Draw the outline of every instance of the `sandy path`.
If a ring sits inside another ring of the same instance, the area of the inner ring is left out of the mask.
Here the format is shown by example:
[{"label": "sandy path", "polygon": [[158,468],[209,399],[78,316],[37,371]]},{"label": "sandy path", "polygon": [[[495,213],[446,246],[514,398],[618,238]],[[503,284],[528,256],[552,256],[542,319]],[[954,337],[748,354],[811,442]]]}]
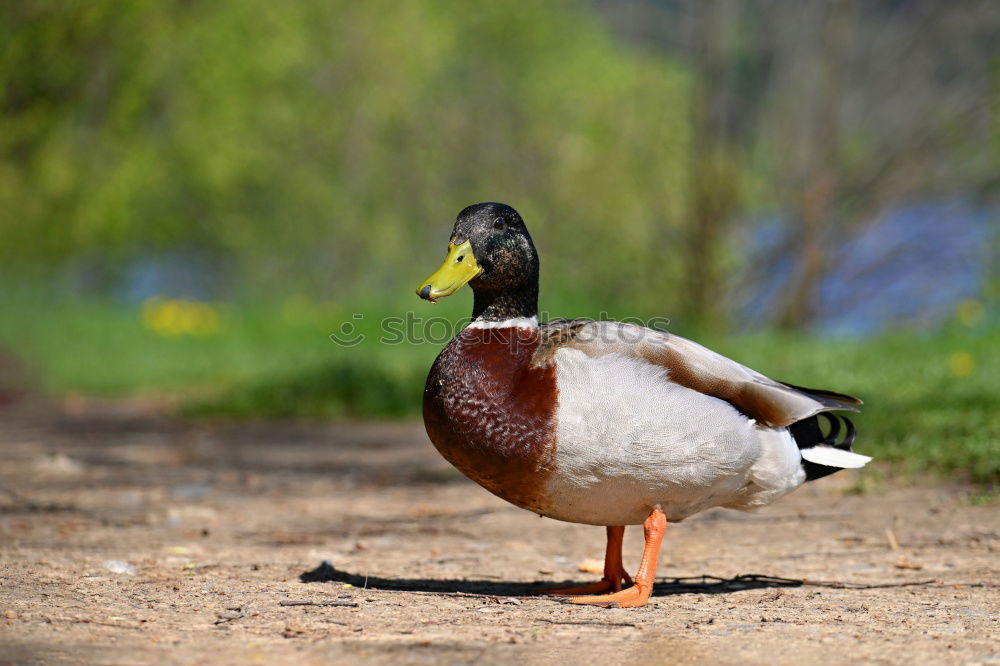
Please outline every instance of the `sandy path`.
[{"label": "sandy path", "polygon": [[[837,663],[1000,663],[1000,510],[969,505],[962,488],[897,488],[859,496],[848,493],[849,473],[812,484],[757,515],[715,510],[669,527],[659,573],[666,578],[708,574],[728,578],[749,572],[787,578],[872,584],[936,581],[926,585],[872,589],[788,586],[776,581],[736,585],[660,585],[650,606],[636,610],[583,608],[525,595],[535,583],[596,578],[578,570],[582,561],[603,556],[603,529],[546,521],[507,505],[456,474],[432,449],[418,424],[338,426],[300,425],[192,426],[157,417],[132,405],[74,406],[75,416],[36,402],[0,410],[0,553],[3,571],[0,616],[0,663],[444,663],[622,663],[641,657],[652,663],[760,664]],[[626,533],[626,561],[633,570],[642,544],[639,528]],[[302,582],[299,576],[331,561],[336,581]],[[281,606],[288,600],[348,604],[336,606]],[[114,573],[111,559],[133,568],[135,573]],[[891,549],[887,529],[896,537],[898,550]]]}]

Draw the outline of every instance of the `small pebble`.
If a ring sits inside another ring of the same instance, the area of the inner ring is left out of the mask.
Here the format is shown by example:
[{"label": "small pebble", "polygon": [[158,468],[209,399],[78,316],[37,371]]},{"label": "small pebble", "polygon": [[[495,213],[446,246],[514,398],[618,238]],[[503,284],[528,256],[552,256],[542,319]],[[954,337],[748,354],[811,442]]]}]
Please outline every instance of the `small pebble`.
[{"label": "small pebble", "polygon": [[106,560],[101,564],[104,568],[113,573],[119,574],[134,575],[136,574],[136,568],[132,565],[126,562],[117,560]]}]

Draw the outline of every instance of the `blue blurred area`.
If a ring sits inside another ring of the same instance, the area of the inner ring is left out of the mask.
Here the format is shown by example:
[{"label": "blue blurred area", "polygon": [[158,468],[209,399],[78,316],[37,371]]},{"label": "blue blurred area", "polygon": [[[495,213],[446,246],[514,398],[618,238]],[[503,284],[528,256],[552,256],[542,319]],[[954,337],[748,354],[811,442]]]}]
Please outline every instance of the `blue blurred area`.
[{"label": "blue blurred area", "polygon": [[[981,298],[988,285],[990,267],[997,257],[1000,208],[961,200],[916,203],[890,210],[864,226],[852,237],[850,232],[829,240],[829,260],[832,267],[816,292],[821,306],[812,328],[818,334],[834,336],[868,336],[900,325],[924,330],[939,326],[954,315],[956,302]],[[762,326],[771,321],[786,283],[792,278],[796,260],[777,251],[788,242],[795,228],[782,218],[761,220],[758,227],[746,235],[751,267],[772,255],[778,256],[770,264],[744,274],[737,282],[748,280],[740,289],[738,319],[745,326]]]},{"label": "blue blurred area", "polygon": [[122,285],[117,291],[124,300],[130,303],[137,303],[153,297],[162,296],[202,301],[223,299],[231,290],[231,277],[227,277],[226,271],[218,258],[196,249],[183,251],[174,251],[144,256],[133,262],[127,267]]}]

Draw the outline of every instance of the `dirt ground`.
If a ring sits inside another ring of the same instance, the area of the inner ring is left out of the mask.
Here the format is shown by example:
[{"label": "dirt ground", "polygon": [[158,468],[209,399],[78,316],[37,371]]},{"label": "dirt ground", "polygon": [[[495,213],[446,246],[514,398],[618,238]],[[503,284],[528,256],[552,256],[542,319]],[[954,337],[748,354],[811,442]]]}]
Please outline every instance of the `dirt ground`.
[{"label": "dirt ground", "polygon": [[[140,404],[24,401],[0,408],[0,551],[2,559],[0,663],[52,664],[221,663],[578,663],[833,664],[1000,664],[1000,511],[966,502],[967,488],[898,487],[861,495],[846,492],[854,480],[849,472],[812,484],[756,515],[712,510],[668,528],[654,599],[640,610],[575,607],[529,594],[537,585],[597,578],[584,570],[603,556],[603,529],[544,520],[506,504],[457,474],[434,452],[419,424],[310,425],[306,424],[193,425],[169,419]],[[626,530],[626,560],[633,572],[641,549],[641,529]],[[818,583],[912,584],[855,590]],[[808,581],[805,585],[767,578],[737,579],[741,573]],[[724,579],[677,580],[704,574]]]}]

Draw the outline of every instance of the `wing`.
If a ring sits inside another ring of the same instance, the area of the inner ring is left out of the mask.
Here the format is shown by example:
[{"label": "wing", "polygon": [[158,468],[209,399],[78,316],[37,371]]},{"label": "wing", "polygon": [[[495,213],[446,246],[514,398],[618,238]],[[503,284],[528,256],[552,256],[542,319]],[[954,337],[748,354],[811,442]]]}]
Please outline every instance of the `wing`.
[{"label": "wing", "polygon": [[534,362],[538,364],[550,362],[559,348],[565,346],[578,349],[593,357],[616,354],[639,358],[666,369],[670,381],[701,393],[727,401],[740,411],[765,426],[783,427],[822,412],[835,410],[858,411],[859,399],[830,391],[808,389],[776,381],[683,337],[633,324],[617,322],[559,319],[541,325],[542,341],[534,355]]}]

